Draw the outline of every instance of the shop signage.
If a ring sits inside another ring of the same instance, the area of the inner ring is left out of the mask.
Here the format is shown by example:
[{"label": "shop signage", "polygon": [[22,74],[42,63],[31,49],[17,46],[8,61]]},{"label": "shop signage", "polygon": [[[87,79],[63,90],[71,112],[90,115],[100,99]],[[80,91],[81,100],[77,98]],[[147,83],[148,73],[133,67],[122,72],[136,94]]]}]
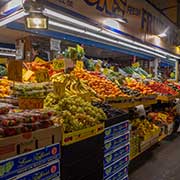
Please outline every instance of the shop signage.
[{"label": "shop signage", "polygon": [[[131,39],[135,37],[142,41],[148,42],[157,46],[164,48],[173,52],[176,52],[175,46],[178,42],[178,38],[177,27],[169,20],[153,7],[149,3],[145,1],[137,0],[136,1],[132,0],[78,0],[74,1],[70,0],[48,0],[49,2],[66,8],[82,16],[82,20],[85,17],[90,19],[92,21],[102,24],[105,19],[114,17],[125,18],[128,20],[128,24],[120,24],[119,30],[130,35],[131,35]],[[165,31],[167,29],[167,37],[162,39],[155,36]]]}]

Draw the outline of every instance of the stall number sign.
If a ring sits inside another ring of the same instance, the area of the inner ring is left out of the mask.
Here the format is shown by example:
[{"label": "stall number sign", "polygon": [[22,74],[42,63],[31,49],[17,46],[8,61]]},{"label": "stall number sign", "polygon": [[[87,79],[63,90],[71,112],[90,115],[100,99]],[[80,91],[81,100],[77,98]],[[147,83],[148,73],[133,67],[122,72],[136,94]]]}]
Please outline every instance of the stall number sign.
[{"label": "stall number sign", "polygon": [[59,60],[57,59],[55,60],[53,60],[53,66],[54,70],[61,70],[65,69],[65,64],[64,59]]},{"label": "stall number sign", "polygon": [[40,70],[35,73],[37,82],[39,83],[42,82],[48,82],[50,78],[49,79],[49,75],[48,70]]},{"label": "stall number sign", "polygon": [[8,64],[8,80],[17,81],[22,82],[22,61],[16,60],[10,60]]}]

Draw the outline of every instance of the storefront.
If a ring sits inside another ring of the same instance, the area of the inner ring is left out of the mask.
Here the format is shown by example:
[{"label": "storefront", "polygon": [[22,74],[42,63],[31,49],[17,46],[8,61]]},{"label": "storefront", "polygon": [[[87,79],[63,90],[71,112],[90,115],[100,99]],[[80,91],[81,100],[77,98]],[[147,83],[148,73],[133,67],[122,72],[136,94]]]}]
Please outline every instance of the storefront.
[{"label": "storefront", "polygon": [[[129,0],[125,1],[89,0],[50,0],[39,2],[17,0],[4,3],[0,10],[0,30],[3,42],[0,46],[0,56],[10,58],[6,60],[0,58],[0,64],[7,64],[7,69],[3,66],[0,82],[1,89],[0,96],[1,102],[5,103],[0,106],[3,115],[0,119],[0,164],[3,168],[0,178],[10,179],[14,177],[18,179],[26,178],[53,179],[91,180],[111,179],[128,180],[128,166],[129,162],[173,132],[172,131],[176,112],[171,112],[174,108],[172,103],[180,94],[180,85],[176,82],[179,78],[179,65],[180,53],[178,46],[178,28],[147,2]],[[7,44],[8,39],[14,39]],[[150,107],[150,112],[145,109]]]}]

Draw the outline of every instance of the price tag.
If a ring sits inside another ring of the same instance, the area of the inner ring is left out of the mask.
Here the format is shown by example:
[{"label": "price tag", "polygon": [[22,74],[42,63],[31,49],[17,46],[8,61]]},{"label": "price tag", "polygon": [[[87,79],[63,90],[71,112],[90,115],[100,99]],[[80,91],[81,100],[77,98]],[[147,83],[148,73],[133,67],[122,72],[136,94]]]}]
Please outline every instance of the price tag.
[{"label": "price tag", "polygon": [[140,65],[139,62],[135,62],[137,63],[133,63],[132,66],[132,67],[136,68],[141,66]]},{"label": "price tag", "polygon": [[78,69],[83,69],[84,67],[84,62],[82,61],[77,60],[76,62],[76,66],[74,66]]},{"label": "price tag", "polygon": [[0,58],[0,64],[7,64],[7,58]]},{"label": "price tag", "polygon": [[54,70],[61,70],[65,69],[65,63],[64,59],[60,59],[59,61],[59,59],[55,59],[54,61],[53,59],[53,66]]},{"label": "price tag", "polygon": [[168,116],[167,115],[162,113],[158,113],[158,118],[161,118],[162,120],[166,120]]},{"label": "price tag", "polygon": [[36,79],[38,83],[43,82],[48,82],[50,78],[49,79],[49,75],[48,70],[38,70],[40,71],[36,71],[35,76],[36,74]]},{"label": "price tag", "polygon": [[22,65],[23,65],[22,61],[18,60],[9,60],[8,67],[8,80],[17,81],[22,82]]}]

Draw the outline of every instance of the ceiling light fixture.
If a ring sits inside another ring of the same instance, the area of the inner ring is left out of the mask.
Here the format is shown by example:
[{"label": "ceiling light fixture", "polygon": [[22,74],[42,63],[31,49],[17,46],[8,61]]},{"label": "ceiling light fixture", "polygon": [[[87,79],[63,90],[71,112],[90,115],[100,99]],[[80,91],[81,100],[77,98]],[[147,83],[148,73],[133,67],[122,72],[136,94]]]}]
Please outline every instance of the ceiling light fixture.
[{"label": "ceiling light fixture", "polygon": [[158,37],[162,38],[167,36],[166,32],[164,32],[160,34],[159,33]]},{"label": "ceiling light fixture", "polygon": [[26,15],[28,14],[26,13],[25,12],[21,10],[21,12],[20,10],[17,14],[17,12],[6,18],[3,18],[3,20],[0,20],[0,27],[7,25],[7,24],[15,21],[22,18]]},{"label": "ceiling light fixture", "polygon": [[27,16],[26,17],[26,28],[29,29],[48,29],[48,17],[44,16],[41,12],[29,12],[31,13]]}]

